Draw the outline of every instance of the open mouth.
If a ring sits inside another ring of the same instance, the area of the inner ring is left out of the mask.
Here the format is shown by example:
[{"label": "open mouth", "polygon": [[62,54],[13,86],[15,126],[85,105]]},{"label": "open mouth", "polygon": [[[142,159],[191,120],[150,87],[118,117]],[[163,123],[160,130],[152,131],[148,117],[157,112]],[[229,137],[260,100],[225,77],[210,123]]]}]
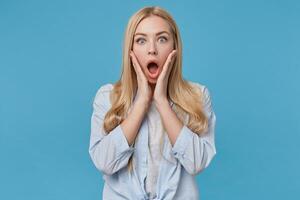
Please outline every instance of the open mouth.
[{"label": "open mouth", "polygon": [[154,62],[150,62],[147,66],[148,72],[149,77],[153,79],[156,79],[158,76],[159,69],[158,65]]},{"label": "open mouth", "polygon": [[147,66],[147,68],[150,73],[150,74],[155,75],[158,71],[158,65],[154,62],[150,62]]}]

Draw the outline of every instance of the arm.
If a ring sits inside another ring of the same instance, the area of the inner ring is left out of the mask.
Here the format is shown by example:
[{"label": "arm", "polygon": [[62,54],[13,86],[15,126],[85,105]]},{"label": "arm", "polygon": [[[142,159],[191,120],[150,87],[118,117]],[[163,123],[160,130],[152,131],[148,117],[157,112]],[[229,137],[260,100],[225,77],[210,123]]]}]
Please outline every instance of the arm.
[{"label": "arm", "polygon": [[[134,106],[127,118],[123,122],[117,126],[108,134],[106,134],[103,128],[103,122],[105,115],[109,109],[109,90],[105,90],[102,86],[97,92],[93,104],[93,111],[91,119],[91,132],[89,149],[89,153],[92,160],[97,169],[106,174],[111,175],[127,165],[130,157],[134,151],[133,142],[137,134],[141,121],[136,118],[137,116],[141,116],[142,110],[137,107],[139,106]],[[135,123],[128,124],[129,120]],[[124,128],[120,126],[124,124]]]},{"label": "arm", "polygon": [[134,103],[132,109],[127,117],[121,124],[122,129],[126,137],[129,144],[132,145],[134,142],[144,117],[147,111],[146,103],[143,103],[142,101],[136,100],[138,101],[134,101]]},{"label": "arm", "polygon": [[204,86],[204,94],[205,100],[204,109],[209,121],[209,126],[207,131],[204,135],[200,136],[195,133],[186,126],[181,123],[172,109],[168,106],[163,106],[161,105],[159,109],[162,117],[162,120],[164,124],[172,145],[172,153],[179,161],[183,166],[188,173],[192,175],[197,175],[201,171],[207,167],[216,153],[214,138],[214,132],[215,128],[216,118],[215,114],[213,110],[209,90]]}]

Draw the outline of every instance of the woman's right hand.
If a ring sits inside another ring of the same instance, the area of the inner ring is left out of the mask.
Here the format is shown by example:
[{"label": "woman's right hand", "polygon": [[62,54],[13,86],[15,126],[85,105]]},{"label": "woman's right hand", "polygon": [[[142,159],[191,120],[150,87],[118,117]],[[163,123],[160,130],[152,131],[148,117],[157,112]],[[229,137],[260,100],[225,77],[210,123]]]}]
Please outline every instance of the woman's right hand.
[{"label": "woman's right hand", "polygon": [[133,51],[131,51],[130,54],[131,60],[135,70],[136,74],[137,74],[138,88],[136,96],[137,100],[144,103],[148,106],[152,99],[152,91],[147,79]]}]

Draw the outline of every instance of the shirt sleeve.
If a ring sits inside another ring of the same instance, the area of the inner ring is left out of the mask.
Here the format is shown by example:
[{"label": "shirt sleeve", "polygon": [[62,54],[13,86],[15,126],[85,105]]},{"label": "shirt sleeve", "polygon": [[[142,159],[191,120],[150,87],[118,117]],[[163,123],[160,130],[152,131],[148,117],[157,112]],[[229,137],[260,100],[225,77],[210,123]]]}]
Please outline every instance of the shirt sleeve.
[{"label": "shirt sleeve", "polygon": [[103,173],[109,175],[111,175],[127,165],[130,157],[135,149],[132,144],[130,147],[126,138],[121,128],[120,124],[113,129],[109,134],[105,133],[103,126],[103,122],[105,115],[109,109],[109,90],[105,90],[102,86],[97,92],[93,102],[93,112],[91,118],[91,133],[90,138],[89,153],[92,160],[97,169]]},{"label": "shirt sleeve", "polygon": [[203,92],[205,101],[204,102],[204,109],[205,113],[208,118],[208,129],[204,134],[200,136],[196,133],[191,130],[185,125],[184,125],[179,134],[174,145],[173,144],[172,151],[173,155],[177,158],[182,165],[189,174],[196,175],[208,166],[212,159],[216,155],[215,140],[215,132],[216,116],[213,110],[212,105],[210,94],[209,90],[204,86]]}]

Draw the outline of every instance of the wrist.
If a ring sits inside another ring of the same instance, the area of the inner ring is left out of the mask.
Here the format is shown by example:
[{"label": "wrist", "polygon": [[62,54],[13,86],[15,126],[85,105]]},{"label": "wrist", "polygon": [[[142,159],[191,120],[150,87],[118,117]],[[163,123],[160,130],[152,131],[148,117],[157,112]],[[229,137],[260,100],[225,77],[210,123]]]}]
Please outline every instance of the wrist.
[{"label": "wrist", "polygon": [[169,105],[169,102],[167,98],[161,98],[163,99],[159,99],[155,100],[155,104],[157,108],[161,107],[165,107],[165,106]]},{"label": "wrist", "polygon": [[150,102],[146,99],[138,99],[135,103],[136,106],[140,108],[145,108],[146,109],[148,107],[149,103]]}]

